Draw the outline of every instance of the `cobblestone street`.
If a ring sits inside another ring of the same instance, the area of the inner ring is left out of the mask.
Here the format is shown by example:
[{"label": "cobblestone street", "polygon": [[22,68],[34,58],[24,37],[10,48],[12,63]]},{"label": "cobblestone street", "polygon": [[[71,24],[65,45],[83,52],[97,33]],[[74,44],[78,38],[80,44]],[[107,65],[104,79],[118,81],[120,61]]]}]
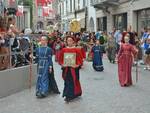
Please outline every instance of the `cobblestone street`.
[{"label": "cobblestone street", "polygon": [[[135,83],[135,68],[133,68],[133,79],[134,85],[126,88],[120,87],[118,80],[117,71],[117,65],[115,64],[111,64],[106,60],[104,60],[104,65],[105,69],[104,72],[96,72],[92,69],[91,64],[92,63],[86,62],[85,61],[84,69],[81,69],[80,78],[82,86],[83,93],[82,97],[79,98],[69,103],[65,103],[62,97],[62,95],[53,95],[55,94],[50,95],[46,98],[42,99],[37,99],[35,95],[35,86],[34,88],[33,86],[31,90],[28,89],[16,94],[0,99],[0,113],[150,113],[150,87],[149,89],[150,84],[149,79],[150,81],[150,76],[149,71],[144,71],[141,67],[140,70],[139,79],[138,83]],[[63,88],[63,81],[61,77],[61,71],[60,67],[56,63],[55,66],[55,74],[58,85],[61,92],[62,94]]]}]

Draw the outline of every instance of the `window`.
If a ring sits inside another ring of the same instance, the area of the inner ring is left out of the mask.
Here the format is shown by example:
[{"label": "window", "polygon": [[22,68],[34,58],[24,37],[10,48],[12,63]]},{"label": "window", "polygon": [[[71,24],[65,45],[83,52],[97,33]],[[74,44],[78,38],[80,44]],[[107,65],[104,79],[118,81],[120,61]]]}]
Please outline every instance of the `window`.
[{"label": "window", "polygon": [[70,0],[70,12],[72,12],[72,0]]},{"label": "window", "polygon": [[83,9],[86,5],[86,0],[83,0]]},{"label": "window", "polygon": [[75,9],[78,10],[78,0],[75,0]]},{"label": "window", "polygon": [[119,30],[123,31],[124,29],[127,30],[127,13],[122,13],[124,14],[115,15],[114,18],[114,25],[117,30]]},{"label": "window", "polygon": [[94,0],[90,0],[90,3],[93,4],[94,4]]},{"label": "window", "polygon": [[100,17],[102,18],[97,18],[97,31],[107,31],[107,17]]},{"label": "window", "polygon": [[66,12],[68,15],[68,0],[66,0]]},{"label": "window", "polygon": [[38,16],[41,17],[42,15],[42,7],[39,6],[38,9]]},{"label": "window", "polygon": [[[141,29],[145,28],[150,27],[150,9],[143,9],[145,10],[141,10],[137,12],[137,18],[138,22],[137,20],[138,24],[138,30],[139,34],[141,31]],[[138,35],[140,36],[140,34]]]},{"label": "window", "polygon": [[78,0],[78,9],[82,8],[80,6],[80,0]]},{"label": "window", "polygon": [[65,11],[64,5],[64,1],[62,4],[61,14],[64,15],[64,9]]},{"label": "window", "polygon": [[4,12],[4,5],[2,1],[0,1],[0,13],[1,17]]},{"label": "window", "polygon": [[72,1],[74,1],[73,4],[74,5],[73,8],[75,11],[76,7],[76,3],[75,5],[76,1],[74,0]]}]

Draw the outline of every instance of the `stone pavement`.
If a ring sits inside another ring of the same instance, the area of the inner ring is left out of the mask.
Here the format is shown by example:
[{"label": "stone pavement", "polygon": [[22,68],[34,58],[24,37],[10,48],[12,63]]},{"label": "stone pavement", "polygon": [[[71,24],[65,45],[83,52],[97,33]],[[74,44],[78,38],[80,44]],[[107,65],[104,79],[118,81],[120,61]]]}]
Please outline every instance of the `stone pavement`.
[{"label": "stone pavement", "polygon": [[[133,68],[133,80],[134,84],[133,86],[124,88],[119,86],[117,71],[117,65],[115,64],[111,64],[106,60],[104,60],[104,64],[105,68],[104,72],[96,72],[92,69],[91,64],[92,63],[86,62],[85,63],[84,69],[81,69],[80,78],[83,91],[83,96],[69,103],[65,103],[62,97],[62,95],[53,95],[55,94],[50,95],[46,98],[42,99],[37,99],[35,96],[35,87],[34,87],[30,90],[28,89],[13,95],[0,99],[0,113],[150,113],[150,71],[144,71],[141,67],[140,70],[139,75],[139,79],[138,83],[135,83],[135,68]],[[61,77],[61,71],[60,66],[59,66],[55,63],[54,68],[55,66],[55,74],[58,85],[61,92],[63,91],[63,81]]]}]

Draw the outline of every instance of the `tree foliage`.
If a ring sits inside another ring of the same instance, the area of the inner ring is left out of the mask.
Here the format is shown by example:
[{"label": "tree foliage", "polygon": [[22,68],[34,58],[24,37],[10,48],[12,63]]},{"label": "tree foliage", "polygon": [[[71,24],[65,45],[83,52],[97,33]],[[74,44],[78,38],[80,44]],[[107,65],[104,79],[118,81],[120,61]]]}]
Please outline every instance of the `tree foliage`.
[{"label": "tree foliage", "polygon": [[25,6],[32,6],[33,4],[33,0],[19,0],[18,3],[19,4],[23,4]]}]

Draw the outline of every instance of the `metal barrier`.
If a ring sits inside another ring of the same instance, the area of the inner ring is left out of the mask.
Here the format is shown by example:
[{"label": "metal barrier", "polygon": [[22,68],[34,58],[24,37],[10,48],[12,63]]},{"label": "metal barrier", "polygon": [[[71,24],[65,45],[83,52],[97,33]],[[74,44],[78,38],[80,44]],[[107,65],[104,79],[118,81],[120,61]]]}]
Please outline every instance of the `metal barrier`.
[{"label": "metal barrier", "polygon": [[[12,49],[11,45],[10,45],[6,47],[0,46],[0,67],[2,67],[4,63],[8,65],[3,67],[5,67],[5,69],[1,69],[0,74],[0,98],[16,93],[23,90],[27,88],[31,88],[32,85],[35,85],[37,69],[37,65],[33,62],[32,63],[33,59],[30,59],[26,65],[18,65],[17,67],[18,62],[21,62],[19,61],[15,61],[17,62],[13,65],[14,60],[21,60],[17,58],[17,59],[14,57],[19,57],[23,56],[23,57],[28,53],[32,54],[34,53],[34,49],[33,44],[34,46],[34,40],[38,39],[41,35],[37,34],[31,34],[33,35],[29,35],[30,39],[30,47],[25,51],[19,51],[16,49]],[[5,48],[5,50],[1,50]],[[23,37],[22,35],[21,40]]]},{"label": "metal barrier", "polygon": [[[30,35],[26,35],[18,36],[14,38],[15,40],[13,41],[17,41],[18,44],[22,44],[20,45],[16,45],[19,47],[13,47],[12,42],[11,44],[11,39],[7,40],[9,44],[9,46],[5,47],[7,46],[0,45],[0,71],[4,70],[18,67],[26,65],[30,65],[28,64],[33,63],[32,61],[34,60],[29,57],[30,54],[35,54],[35,47],[33,46],[37,46],[34,43],[34,41],[38,41],[36,40],[42,35],[40,34],[32,34]],[[4,39],[7,39],[7,37],[4,37]],[[24,44],[28,44],[29,45],[22,45]],[[28,42],[23,42],[23,41],[27,41]],[[24,46],[24,48],[22,47]]]}]

